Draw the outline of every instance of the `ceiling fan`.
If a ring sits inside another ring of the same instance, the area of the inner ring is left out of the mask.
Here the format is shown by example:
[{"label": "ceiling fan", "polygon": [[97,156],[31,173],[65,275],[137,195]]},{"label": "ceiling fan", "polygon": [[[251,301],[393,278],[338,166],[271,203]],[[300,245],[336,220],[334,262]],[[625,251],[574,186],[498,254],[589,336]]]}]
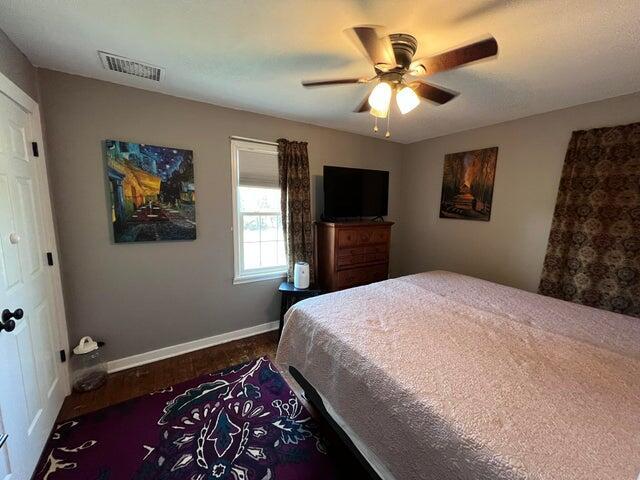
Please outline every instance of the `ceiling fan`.
[{"label": "ceiling fan", "polygon": [[375,76],[367,77],[314,81],[303,81],[302,85],[307,88],[325,86],[377,82],[377,84],[354,111],[358,113],[369,112],[377,119],[373,131],[378,132],[377,118],[387,118],[387,129],[385,137],[389,137],[389,115],[392,98],[395,94],[396,102],[401,113],[406,114],[418,106],[421,97],[437,104],[444,104],[456,97],[459,93],[424,82],[421,78],[462,66],[466,64],[497,55],[498,47],[496,40],[492,37],[430,57],[413,60],[418,43],[414,36],[404,33],[397,33],[389,35],[380,35],[376,27],[368,26],[357,26],[345,31],[364,52],[373,65]]}]

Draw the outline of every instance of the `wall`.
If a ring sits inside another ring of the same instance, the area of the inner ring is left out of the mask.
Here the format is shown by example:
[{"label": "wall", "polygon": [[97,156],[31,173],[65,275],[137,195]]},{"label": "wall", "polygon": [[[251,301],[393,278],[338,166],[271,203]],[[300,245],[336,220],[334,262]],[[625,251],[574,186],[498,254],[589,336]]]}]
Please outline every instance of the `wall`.
[{"label": "wall", "polygon": [[[640,121],[640,93],[637,93],[441,137],[405,146],[402,174],[403,206],[400,236],[401,270],[405,274],[434,269],[443,269],[471,275],[535,292],[541,274],[564,157],[572,131],[576,130],[630,123]],[[499,146],[491,222],[445,219],[438,218],[444,158],[444,154],[494,146]]]},{"label": "wall", "polygon": [[[310,125],[224,108],[47,70],[39,70],[39,77],[42,103],[47,129],[48,163],[56,213],[69,327],[72,343],[86,333],[106,341],[108,358],[114,359],[188,341],[264,323],[278,319],[279,299],[276,293],[279,280],[233,285],[233,250],[229,135],[236,135],[273,141],[281,137],[309,142],[312,184],[318,185],[324,163],[390,170],[390,220],[399,220],[402,145]],[[197,239],[193,241],[132,244],[114,244],[110,238],[110,211],[101,142],[110,138],[193,149],[197,195]],[[398,240],[394,235],[392,246],[392,272],[397,272]]]},{"label": "wall", "polygon": [[[71,341],[87,333],[108,341],[108,357],[113,359],[277,320],[279,299],[275,292],[278,280],[233,286],[233,259],[229,135],[275,140],[280,137],[309,141],[314,207],[314,212],[321,212],[322,165],[329,164],[390,170],[390,220],[396,220],[392,245],[392,276],[434,269],[451,270],[535,291],[542,267],[565,152],[572,130],[640,121],[640,93],[601,101],[411,144],[401,145],[300,123],[205,104],[47,70],[40,70],[40,94],[47,128],[48,166],[56,213]],[[116,245],[110,241],[109,202],[100,142],[113,138],[194,149],[197,193],[198,240],[192,242]],[[478,222],[438,218],[444,154],[498,145],[499,151],[491,222]]]},{"label": "wall", "polygon": [[0,31],[0,72],[6,76],[30,96],[37,101],[38,100],[37,77],[37,73],[36,69],[27,58],[11,41],[1,29]]}]

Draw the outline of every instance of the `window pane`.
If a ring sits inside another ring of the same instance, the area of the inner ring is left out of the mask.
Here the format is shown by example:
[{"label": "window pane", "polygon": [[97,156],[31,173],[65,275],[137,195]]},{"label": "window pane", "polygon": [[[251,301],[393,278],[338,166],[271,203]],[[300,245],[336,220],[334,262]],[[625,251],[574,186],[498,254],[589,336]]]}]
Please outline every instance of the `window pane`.
[{"label": "window pane", "polygon": [[243,215],[243,242],[260,242],[260,216]]},{"label": "window pane", "polygon": [[277,234],[278,228],[278,217],[275,215],[270,215],[268,216],[261,216],[261,241],[276,241],[278,236]]},{"label": "window pane", "polygon": [[260,267],[260,243],[243,243],[244,264],[243,269],[245,270],[252,269]]},{"label": "window pane", "polygon": [[241,186],[238,187],[239,197],[239,206],[240,212],[262,212],[266,213],[271,212],[276,213],[280,213],[280,189]]},{"label": "window pane", "polygon": [[262,267],[273,267],[279,265],[278,258],[277,246],[277,242],[273,241],[271,242],[261,242],[260,247],[261,257],[261,261]]}]

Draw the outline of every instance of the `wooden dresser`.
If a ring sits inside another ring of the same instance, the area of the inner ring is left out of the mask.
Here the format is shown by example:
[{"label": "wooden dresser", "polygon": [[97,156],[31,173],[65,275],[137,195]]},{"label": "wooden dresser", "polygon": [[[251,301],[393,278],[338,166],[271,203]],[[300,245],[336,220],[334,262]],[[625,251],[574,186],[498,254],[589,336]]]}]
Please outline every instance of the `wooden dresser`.
[{"label": "wooden dresser", "polygon": [[316,222],[317,262],[318,282],[320,287],[325,291],[334,291],[388,279],[389,257],[389,252],[392,222]]}]

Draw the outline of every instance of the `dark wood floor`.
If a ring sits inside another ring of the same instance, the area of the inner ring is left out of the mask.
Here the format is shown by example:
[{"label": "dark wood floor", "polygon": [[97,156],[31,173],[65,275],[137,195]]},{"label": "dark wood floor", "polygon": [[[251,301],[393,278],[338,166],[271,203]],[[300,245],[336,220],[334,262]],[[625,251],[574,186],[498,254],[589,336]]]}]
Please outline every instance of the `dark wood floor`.
[{"label": "dark wood floor", "polygon": [[[187,380],[262,356],[268,356],[275,361],[278,339],[277,332],[272,332],[204,349],[115,373],[109,375],[106,384],[95,391],[82,393],[74,392],[66,398],[57,421],[65,421],[71,418],[107,407]],[[301,398],[313,417],[317,420],[325,437],[331,459],[334,463],[337,474],[336,480],[368,479],[368,475],[349,449],[331,429],[321,416],[302,396],[302,389],[295,381],[288,372],[281,371],[288,383]]]},{"label": "dark wood floor", "polygon": [[192,379],[204,374],[212,372],[265,355],[275,359],[277,347],[277,331],[259,335],[204,349],[115,373],[108,376],[106,385],[92,392],[78,393],[74,392],[66,398],[59,416],[59,422],[90,412],[185,381]]}]

